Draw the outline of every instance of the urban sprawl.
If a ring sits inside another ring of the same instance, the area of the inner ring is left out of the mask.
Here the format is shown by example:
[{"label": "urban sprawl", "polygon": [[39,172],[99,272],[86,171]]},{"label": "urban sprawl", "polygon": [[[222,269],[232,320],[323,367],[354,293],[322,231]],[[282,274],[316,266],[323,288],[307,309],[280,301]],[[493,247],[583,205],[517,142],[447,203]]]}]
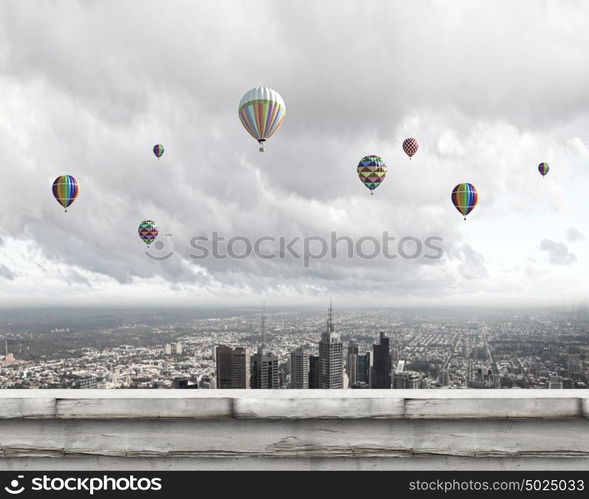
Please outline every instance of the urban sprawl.
[{"label": "urban sprawl", "polygon": [[[220,317],[205,317],[181,321],[175,324],[151,326],[131,321],[117,327],[99,328],[93,333],[77,333],[66,326],[35,334],[25,330],[6,332],[0,357],[0,388],[84,388],[281,389],[285,388],[302,389],[381,389],[552,388],[588,388],[589,336],[586,317],[533,313],[478,317],[474,314],[457,317],[444,313],[421,316],[418,312],[346,311],[336,317],[330,305],[326,318],[315,312],[251,312]],[[45,341],[47,352],[39,352],[38,341]]]}]

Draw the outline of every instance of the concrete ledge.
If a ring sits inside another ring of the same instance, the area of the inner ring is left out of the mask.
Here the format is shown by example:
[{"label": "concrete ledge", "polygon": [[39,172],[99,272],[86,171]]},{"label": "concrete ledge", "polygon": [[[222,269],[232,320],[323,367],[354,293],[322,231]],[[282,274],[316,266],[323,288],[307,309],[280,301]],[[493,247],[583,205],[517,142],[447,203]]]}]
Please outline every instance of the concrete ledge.
[{"label": "concrete ledge", "polygon": [[20,463],[27,463],[29,469],[57,469],[65,462],[75,462],[77,467],[90,469],[99,462],[107,469],[127,459],[149,464],[148,469],[170,469],[170,463],[182,463],[182,469],[252,469],[254,461],[266,469],[284,469],[285,461],[291,463],[287,469],[417,469],[416,459],[426,464],[431,469],[448,469],[448,462],[460,463],[460,469],[502,469],[502,462],[516,463],[519,469],[553,469],[564,459],[573,469],[589,469],[589,391],[577,390],[495,390],[295,390],[262,391],[248,390],[85,390],[7,391],[0,392],[0,469],[18,469]]},{"label": "concrete ledge", "polygon": [[237,419],[480,419],[560,419],[589,417],[589,390],[465,390],[457,391],[443,390],[189,390],[48,390],[40,391],[18,390],[6,390],[0,393],[0,419],[208,419],[230,418]]}]

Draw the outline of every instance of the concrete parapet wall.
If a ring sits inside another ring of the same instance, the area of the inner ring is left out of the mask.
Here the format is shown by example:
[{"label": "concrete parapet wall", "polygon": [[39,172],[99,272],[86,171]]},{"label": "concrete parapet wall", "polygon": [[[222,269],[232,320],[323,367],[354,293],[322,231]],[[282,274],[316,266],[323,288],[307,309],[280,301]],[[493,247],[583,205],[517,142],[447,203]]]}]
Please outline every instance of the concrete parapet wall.
[{"label": "concrete parapet wall", "polygon": [[589,469],[589,391],[579,390],[181,390],[5,390],[0,393],[0,469],[335,469]]}]

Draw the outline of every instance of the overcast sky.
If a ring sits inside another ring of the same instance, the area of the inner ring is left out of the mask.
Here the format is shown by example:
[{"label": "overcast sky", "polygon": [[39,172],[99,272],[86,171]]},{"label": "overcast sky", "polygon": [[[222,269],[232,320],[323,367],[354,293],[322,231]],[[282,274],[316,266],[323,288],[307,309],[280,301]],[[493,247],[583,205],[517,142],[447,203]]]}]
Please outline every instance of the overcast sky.
[{"label": "overcast sky", "polygon": [[[0,190],[0,306],[100,304],[245,304],[322,303],[331,295],[337,303],[392,305],[562,305],[586,303],[589,277],[589,67],[587,63],[589,3],[582,1],[299,1],[175,1],[166,3],[142,0],[87,2],[1,2],[0,7]],[[345,252],[304,266],[302,259],[194,260],[189,239],[216,231],[226,237],[338,235],[357,239],[389,232],[390,237],[442,237],[443,258],[348,260]],[[280,92],[288,108],[285,123],[261,154],[237,117],[237,105],[244,92],[262,84]],[[390,168],[384,183],[370,196],[355,174],[358,161],[367,154],[379,154]],[[66,215],[51,195],[51,183],[60,174],[73,174],[80,183],[80,196]],[[479,189],[479,204],[465,222],[449,201],[452,188],[459,182],[471,182]],[[140,221],[154,219],[160,227],[160,245],[149,248],[152,256],[172,255],[160,261],[149,258],[136,230]],[[402,140],[416,136],[421,148],[411,162],[401,150]],[[551,172],[543,179],[536,168],[541,161],[549,162]],[[167,149],[159,162],[151,151],[157,142]]]}]

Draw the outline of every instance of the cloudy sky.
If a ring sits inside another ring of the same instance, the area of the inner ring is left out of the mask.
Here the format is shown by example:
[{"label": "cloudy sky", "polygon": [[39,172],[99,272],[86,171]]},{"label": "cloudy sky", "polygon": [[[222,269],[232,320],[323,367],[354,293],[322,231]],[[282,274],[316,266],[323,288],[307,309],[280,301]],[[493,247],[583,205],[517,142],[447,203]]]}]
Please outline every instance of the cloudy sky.
[{"label": "cloudy sky", "polygon": [[[586,301],[589,278],[589,67],[587,63],[589,3],[582,1],[358,1],[185,1],[134,1],[3,2],[0,7],[0,190],[0,306],[100,304],[201,304],[318,303],[330,296],[340,303],[391,305],[438,305],[573,304]],[[444,255],[438,259],[347,258],[346,252],[304,264],[302,259],[194,259],[190,239],[214,231],[225,237],[328,237],[333,230],[356,241],[363,237],[440,237]],[[241,94],[259,85],[270,86],[282,94],[288,110],[285,122],[262,155],[236,116]],[[355,175],[357,162],[368,153],[381,155],[389,168],[385,182],[371,196]],[[51,183],[59,174],[73,174],[80,182],[80,196],[66,215],[51,195]],[[450,201],[451,189],[459,182],[471,182],[479,189],[479,204],[465,223]],[[160,244],[147,249],[136,233],[143,219],[155,219],[160,227]],[[400,149],[404,137],[415,136],[422,146],[411,162]],[[151,151],[156,142],[167,149],[159,162]],[[551,166],[544,180],[536,168],[544,160]]]}]

